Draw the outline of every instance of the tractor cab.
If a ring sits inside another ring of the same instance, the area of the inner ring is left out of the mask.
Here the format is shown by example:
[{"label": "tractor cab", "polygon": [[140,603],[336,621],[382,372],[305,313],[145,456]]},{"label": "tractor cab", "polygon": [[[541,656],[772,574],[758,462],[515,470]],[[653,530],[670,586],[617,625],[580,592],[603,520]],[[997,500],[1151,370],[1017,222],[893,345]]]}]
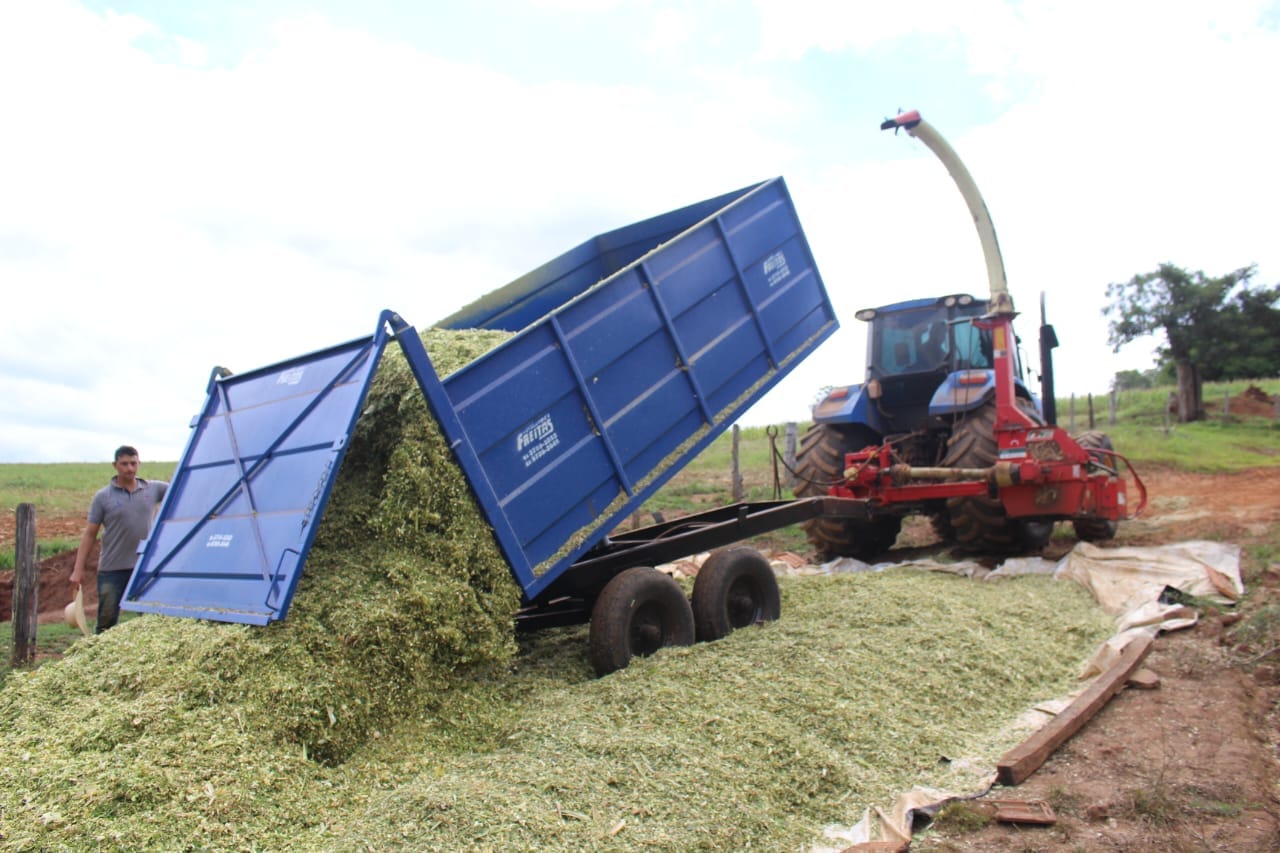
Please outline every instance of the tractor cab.
[{"label": "tractor cab", "polygon": [[[882,435],[909,433],[927,427],[935,396],[953,374],[982,370],[982,386],[986,386],[987,373],[993,365],[990,334],[974,326],[970,320],[986,313],[987,303],[964,293],[934,299],[909,301],[859,312],[854,316],[869,323],[866,390]],[[980,389],[973,397],[977,403],[983,395]]]},{"label": "tractor cab", "polygon": [[[979,327],[972,322],[988,313],[988,301],[965,294],[953,294],[936,298],[912,300],[861,310],[855,316],[869,324],[866,381],[860,385],[833,389],[814,409],[815,423],[866,425],[882,438],[922,432],[948,431],[948,424],[955,417],[980,406],[994,391],[994,362],[990,331]],[[1022,386],[1019,396],[1035,397]],[[1021,375],[1015,351],[1015,370]]]},{"label": "tractor cab", "polygon": [[971,318],[981,316],[986,310],[986,301],[962,294],[931,300],[920,300],[860,311],[855,316],[871,324],[868,349],[868,378],[883,382],[908,376],[947,374],[964,369],[988,369],[992,367],[990,335],[971,324]]}]

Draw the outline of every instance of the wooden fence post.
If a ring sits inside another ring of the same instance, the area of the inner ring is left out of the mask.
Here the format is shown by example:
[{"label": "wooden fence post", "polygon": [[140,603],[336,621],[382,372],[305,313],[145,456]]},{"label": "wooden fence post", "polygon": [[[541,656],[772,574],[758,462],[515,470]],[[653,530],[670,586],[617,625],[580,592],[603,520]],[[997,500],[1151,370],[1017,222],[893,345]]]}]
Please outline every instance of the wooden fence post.
[{"label": "wooden fence post", "polygon": [[735,423],[732,430],[731,468],[732,498],[733,502],[741,502],[743,498],[743,484],[740,466],[739,450],[740,438],[740,430],[739,425]]},{"label": "wooden fence post", "polygon": [[1117,422],[1118,396],[1118,392],[1113,388],[1109,396],[1109,426],[1114,426]]},{"label": "wooden fence post", "polygon": [[21,503],[16,507],[15,567],[12,606],[13,648],[10,662],[12,667],[26,666],[34,662],[36,648],[39,578],[36,547],[35,505],[30,503]]},{"label": "wooden fence post", "polygon": [[796,422],[788,422],[786,426],[785,441],[785,460],[788,471],[788,484],[793,489],[797,485],[798,479],[794,472],[796,467],[797,443],[798,428]]},{"label": "wooden fence post", "polygon": [[1092,393],[1088,393],[1087,398],[1088,426],[1089,430],[1095,430],[1095,418],[1094,403]]}]

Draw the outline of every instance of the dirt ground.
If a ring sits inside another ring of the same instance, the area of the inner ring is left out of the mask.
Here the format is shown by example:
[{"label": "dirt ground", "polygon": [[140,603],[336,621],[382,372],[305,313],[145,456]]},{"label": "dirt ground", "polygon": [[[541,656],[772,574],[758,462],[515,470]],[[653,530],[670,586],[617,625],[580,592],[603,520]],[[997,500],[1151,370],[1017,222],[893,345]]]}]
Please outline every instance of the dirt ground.
[{"label": "dirt ground", "polygon": [[1155,545],[1201,538],[1241,544],[1247,597],[1237,612],[1206,612],[1196,627],[1161,636],[1143,665],[1160,676],[1157,689],[1126,688],[1020,786],[993,788],[985,799],[1043,800],[1053,809],[1057,821],[1051,826],[987,823],[978,801],[954,805],[931,828],[918,828],[912,851],[1280,851],[1280,761],[1280,618],[1264,618],[1280,609],[1280,565],[1260,565],[1248,554],[1248,545],[1279,544],[1276,525],[1280,522],[1280,471],[1262,469],[1238,474],[1206,476],[1179,472],[1155,472],[1143,476],[1153,501],[1141,519],[1122,524],[1118,545]]},{"label": "dirt ground", "polygon": [[[1057,818],[1051,827],[984,823],[977,801],[954,806],[930,827],[919,826],[912,850],[931,851],[1269,851],[1280,850],[1280,801],[1276,797],[1280,765],[1280,565],[1262,565],[1249,554],[1248,546],[1269,543],[1280,553],[1280,471],[1262,469],[1235,474],[1210,476],[1164,470],[1143,474],[1152,502],[1141,518],[1122,524],[1117,545],[1153,545],[1204,538],[1237,543],[1245,548],[1244,572],[1247,594],[1239,613],[1207,612],[1197,627],[1161,636],[1144,664],[1161,678],[1156,690],[1125,689],[1024,783],[1012,788],[995,787],[987,797],[1047,801]],[[59,620],[73,592],[66,581],[74,563],[74,552],[43,561],[39,598],[42,622]],[[38,519],[40,537],[75,537],[82,528],[83,518]],[[10,618],[12,573],[0,573],[0,622]],[[1075,541],[1055,539],[1046,557],[1060,557]],[[13,518],[0,531],[0,547],[13,547]],[[96,605],[92,571],[86,584],[87,609],[92,614]],[[96,552],[89,565],[96,570]]]},{"label": "dirt ground", "polygon": [[[69,551],[41,561],[40,582],[37,597],[39,612],[38,622],[42,624],[63,619],[63,609],[72,600],[75,591],[68,580],[73,569],[76,555],[75,551]],[[42,540],[78,538],[85,528],[85,518],[78,516],[36,518],[37,537]],[[91,619],[95,617],[97,608],[96,577],[99,543],[95,543],[86,563],[86,577],[84,585],[86,614]],[[11,621],[12,615],[13,571],[0,572],[0,622]],[[16,521],[11,515],[0,530],[0,547],[10,549],[14,547]]]}]

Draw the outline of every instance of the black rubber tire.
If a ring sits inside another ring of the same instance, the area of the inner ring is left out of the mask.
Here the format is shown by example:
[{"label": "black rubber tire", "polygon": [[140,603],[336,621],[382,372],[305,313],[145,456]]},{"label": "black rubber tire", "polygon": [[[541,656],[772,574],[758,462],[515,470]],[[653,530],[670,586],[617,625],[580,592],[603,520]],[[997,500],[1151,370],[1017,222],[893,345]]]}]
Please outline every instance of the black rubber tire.
[{"label": "black rubber tire", "polygon": [[721,639],[735,629],[778,619],[780,615],[780,593],[775,575],[769,563],[761,553],[750,547],[738,546],[714,551],[700,569],[695,579],[692,597],[692,604],[697,640],[701,642]]},{"label": "black rubber tire", "polygon": [[[1118,531],[1118,522],[1114,520],[1100,519],[1073,519],[1072,525],[1078,539],[1088,542],[1106,541],[1114,538]],[[1072,437],[1080,446],[1087,449],[1097,449],[1114,450],[1112,443],[1106,434],[1100,431],[1091,430]]]},{"label": "black rubber tire", "polygon": [[649,567],[636,567],[621,572],[606,585],[593,607],[589,632],[589,655],[594,670],[599,677],[627,667],[633,657],[649,655],[664,647],[692,645],[695,637],[694,618],[690,604],[679,584],[669,576]]},{"label": "black rubber tire", "polygon": [[[1033,521],[1008,518],[999,499],[983,496],[947,499],[947,516],[955,535],[955,543],[963,549],[995,553],[1011,553],[1041,550],[1048,542],[1054,530],[1053,521]],[[996,464],[997,444],[995,431],[996,409],[994,401],[990,401],[969,414],[955,426],[942,463],[943,467],[986,468]],[[1019,399],[1018,406],[1038,423],[1043,423],[1030,401]]]},{"label": "black rubber tire", "polygon": [[[845,425],[813,424],[802,438],[797,453],[796,470],[798,482],[794,492],[797,498],[827,495],[831,483],[843,480],[845,454],[881,443],[881,437],[869,428],[861,425]],[[821,562],[846,556],[866,561],[884,552],[894,545],[901,528],[902,518],[893,515],[873,522],[855,519],[819,517],[802,524],[810,543]]]},{"label": "black rubber tire", "polygon": [[944,502],[942,509],[928,515],[932,529],[940,541],[945,544],[954,544],[956,540],[956,533],[951,524]]}]

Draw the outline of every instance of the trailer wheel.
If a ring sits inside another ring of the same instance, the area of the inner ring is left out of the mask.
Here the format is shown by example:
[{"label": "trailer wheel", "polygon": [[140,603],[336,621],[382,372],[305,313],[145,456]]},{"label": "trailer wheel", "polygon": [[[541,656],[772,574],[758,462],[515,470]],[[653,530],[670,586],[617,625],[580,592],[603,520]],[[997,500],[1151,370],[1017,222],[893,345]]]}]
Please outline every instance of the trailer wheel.
[{"label": "trailer wheel", "polygon": [[[947,514],[957,544],[963,548],[993,552],[1039,551],[1047,544],[1054,528],[1054,522],[1009,519],[999,499],[983,496],[947,499]],[[972,412],[955,426],[942,463],[943,467],[986,468],[996,464],[997,444],[995,429],[996,407],[993,400]],[[1043,423],[1030,401],[1019,399],[1018,406],[1035,421]]]},{"label": "trailer wheel", "polygon": [[[798,498],[828,495],[831,484],[843,481],[845,454],[881,443],[881,437],[868,427],[856,425],[813,424],[803,436],[797,454],[796,473],[799,481],[793,492]],[[844,556],[868,560],[888,550],[895,543],[903,520],[895,515],[874,521],[832,517],[818,517],[802,524],[810,543],[822,562]]]},{"label": "trailer wheel", "polygon": [[650,655],[662,647],[692,645],[695,636],[693,612],[684,592],[674,579],[652,568],[638,567],[621,572],[606,585],[593,607],[589,632],[590,659],[597,676],[603,676],[626,667],[633,657]]},{"label": "trailer wheel", "polygon": [[780,614],[780,595],[775,575],[768,561],[756,549],[740,546],[715,551],[703,565],[696,576],[692,597],[692,605],[698,642],[721,639],[735,629],[778,619]]},{"label": "trailer wheel", "polygon": [[[1078,539],[1089,542],[1104,541],[1114,538],[1118,530],[1118,522],[1113,519],[1092,518],[1088,519],[1073,519],[1072,524]],[[1105,433],[1098,431],[1088,431],[1073,437],[1083,449],[1113,450],[1112,442]]]}]

